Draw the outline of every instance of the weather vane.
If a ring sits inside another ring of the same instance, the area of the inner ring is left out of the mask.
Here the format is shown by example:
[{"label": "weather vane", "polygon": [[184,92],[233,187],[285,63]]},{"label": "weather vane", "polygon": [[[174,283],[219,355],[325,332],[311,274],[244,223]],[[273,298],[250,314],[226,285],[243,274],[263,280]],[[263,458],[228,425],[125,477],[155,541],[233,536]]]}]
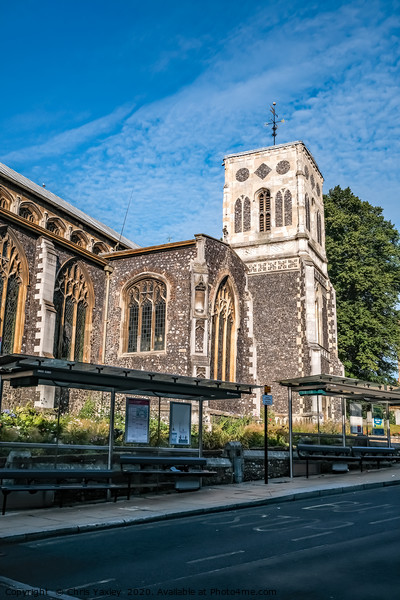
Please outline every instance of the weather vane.
[{"label": "weather vane", "polygon": [[269,126],[272,125],[272,135],[274,142],[274,146],[276,143],[276,138],[278,126],[277,122],[278,123],[283,123],[284,119],[279,120],[281,121],[277,121],[278,117],[278,116],[275,110],[276,102],[273,102],[273,104],[270,108],[270,110],[273,116],[271,121],[265,124],[265,126]]}]

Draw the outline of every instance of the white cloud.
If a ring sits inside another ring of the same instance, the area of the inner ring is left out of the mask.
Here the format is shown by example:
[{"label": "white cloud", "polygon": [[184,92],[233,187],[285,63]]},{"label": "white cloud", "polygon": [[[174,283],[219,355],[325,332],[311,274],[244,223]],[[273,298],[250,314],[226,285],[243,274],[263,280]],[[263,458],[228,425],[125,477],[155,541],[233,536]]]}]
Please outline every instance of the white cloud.
[{"label": "white cloud", "polygon": [[[225,154],[271,144],[270,132],[262,126],[269,117],[268,105],[275,99],[278,103],[278,111],[287,121],[280,127],[278,141],[305,140],[326,178],[326,189],[338,184],[350,187],[364,199],[385,206],[385,216],[400,224],[400,212],[393,198],[400,181],[397,164],[399,155],[399,40],[395,33],[400,21],[395,13],[384,16],[379,2],[353,2],[318,14],[306,9],[302,19],[294,16],[281,24],[266,11],[256,14],[227,35],[224,49],[217,52],[205,71],[192,83],[174,94],[132,111],[128,106],[116,109],[112,114],[54,137],[47,142],[3,157],[5,161],[32,160],[51,165],[53,157],[58,157],[57,169],[48,171],[58,193],[90,214],[120,231],[129,199],[133,192],[133,200],[124,234],[140,244],[148,245],[192,237],[195,233],[204,232],[217,237],[221,236],[223,171],[221,161]],[[167,62],[175,58],[172,54],[162,58]],[[71,155],[80,147],[80,156]]]}]

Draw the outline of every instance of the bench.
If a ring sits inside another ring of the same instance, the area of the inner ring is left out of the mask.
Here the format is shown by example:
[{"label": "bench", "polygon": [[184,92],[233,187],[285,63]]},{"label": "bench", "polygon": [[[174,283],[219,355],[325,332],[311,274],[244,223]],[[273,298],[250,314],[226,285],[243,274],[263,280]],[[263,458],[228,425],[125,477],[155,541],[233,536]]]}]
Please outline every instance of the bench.
[{"label": "bench", "polygon": [[[78,490],[84,493],[93,490],[103,490],[112,491],[114,496],[114,502],[116,502],[119,490],[128,488],[127,483],[114,483],[113,480],[116,476],[120,477],[120,472],[107,469],[103,470],[97,469],[13,469],[4,468],[0,470],[0,489],[3,493],[2,514],[5,515],[8,496],[14,492],[24,492],[34,493],[40,491],[51,491],[58,492]],[[62,505],[62,494],[60,494],[60,508]]]},{"label": "bench", "polygon": [[350,462],[358,462],[362,472],[363,468],[363,462],[376,462],[379,468],[381,461],[395,461],[400,460],[400,456],[396,455],[396,448],[390,447],[385,447],[341,446],[300,443],[296,445],[299,458],[306,460],[306,476],[308,479],[309,473],[309,461],[330,461],[342,465],[346,465]]},{"label": "bench", "polygon": [[200,488],[200,483],[202,478],[212,476],[218,474],[214,471],[211,471],[204,468],[208,461],[202,457],[187,456],[133,455],[120,455],[120,464],[123,475],[128,478],[128,499],[130,498],[130,494],[133,478],[138,478],[139,482],[134,486],[139,488],[144,487],[143,476],[154,476],[156,480],[154,484],[148,483],[147,485],[154,487],[160,487],[163,483],[167,483],[172,479],[175,483],[175,489],[180,490],[194,490]]},{"label": "bench", "polygon": [[358,461],[360,459],[351,455],[351,447],[346,446],[324,445],[301,443],[297,443],[297,450],[299,458],[306,460],[306,477],[309,478],[309,461],[329,461],[343,465],[347,465],[348,462]]},{"label": "bench", "polygon": [[400,460],[400,456],[397,455],[397,449],[392,447],[366,446],[352,446],[352,454],[359,458],[361,471],[363,470],[363,462],[377,462],[379,470],[381,461],[395,461]]}]

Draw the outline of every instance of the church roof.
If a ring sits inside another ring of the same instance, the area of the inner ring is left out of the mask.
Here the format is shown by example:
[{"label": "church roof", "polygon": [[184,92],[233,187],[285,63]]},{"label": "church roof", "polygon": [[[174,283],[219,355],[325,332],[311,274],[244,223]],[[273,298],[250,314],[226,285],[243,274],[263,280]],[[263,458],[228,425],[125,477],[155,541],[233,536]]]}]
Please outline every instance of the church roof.
[{"label": "church roof", "polygon": [[120,235],[116,231],[85,213],[51,192],[28,179],[0,162],[0,175],[28,191],[33,193],[55,207],[62,210],[66,213],[82,221],[95,230],[129,248],[140,248],[139,245]]}]

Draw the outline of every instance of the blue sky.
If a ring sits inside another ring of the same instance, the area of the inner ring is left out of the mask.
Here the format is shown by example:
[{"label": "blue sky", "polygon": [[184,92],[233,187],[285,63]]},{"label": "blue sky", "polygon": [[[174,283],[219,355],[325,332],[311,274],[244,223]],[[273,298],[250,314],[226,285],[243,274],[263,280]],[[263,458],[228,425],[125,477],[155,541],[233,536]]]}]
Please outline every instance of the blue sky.
[{"label": "blue sky", "polygon": [[0,123],[0,161],[19,172],[120,232],[128,203],[132,200],[123,235],[144,246],[192,238],[195,233],[207,233],[219,239],[222,227],[223,157],[227,154],[272,145],[271,132],[263,124],[269,120],[269,106],[276,100],[278,114],[286,119],[279,129],[277,143],[303,140],[313,154],[325,178],[324,192],[337,185],[349,186],[356,195],[384,208],[384,216],[400,228],[400,43],[400,0],[337,1],[183,0],[39,0],[0,0],[2,75]]}]

